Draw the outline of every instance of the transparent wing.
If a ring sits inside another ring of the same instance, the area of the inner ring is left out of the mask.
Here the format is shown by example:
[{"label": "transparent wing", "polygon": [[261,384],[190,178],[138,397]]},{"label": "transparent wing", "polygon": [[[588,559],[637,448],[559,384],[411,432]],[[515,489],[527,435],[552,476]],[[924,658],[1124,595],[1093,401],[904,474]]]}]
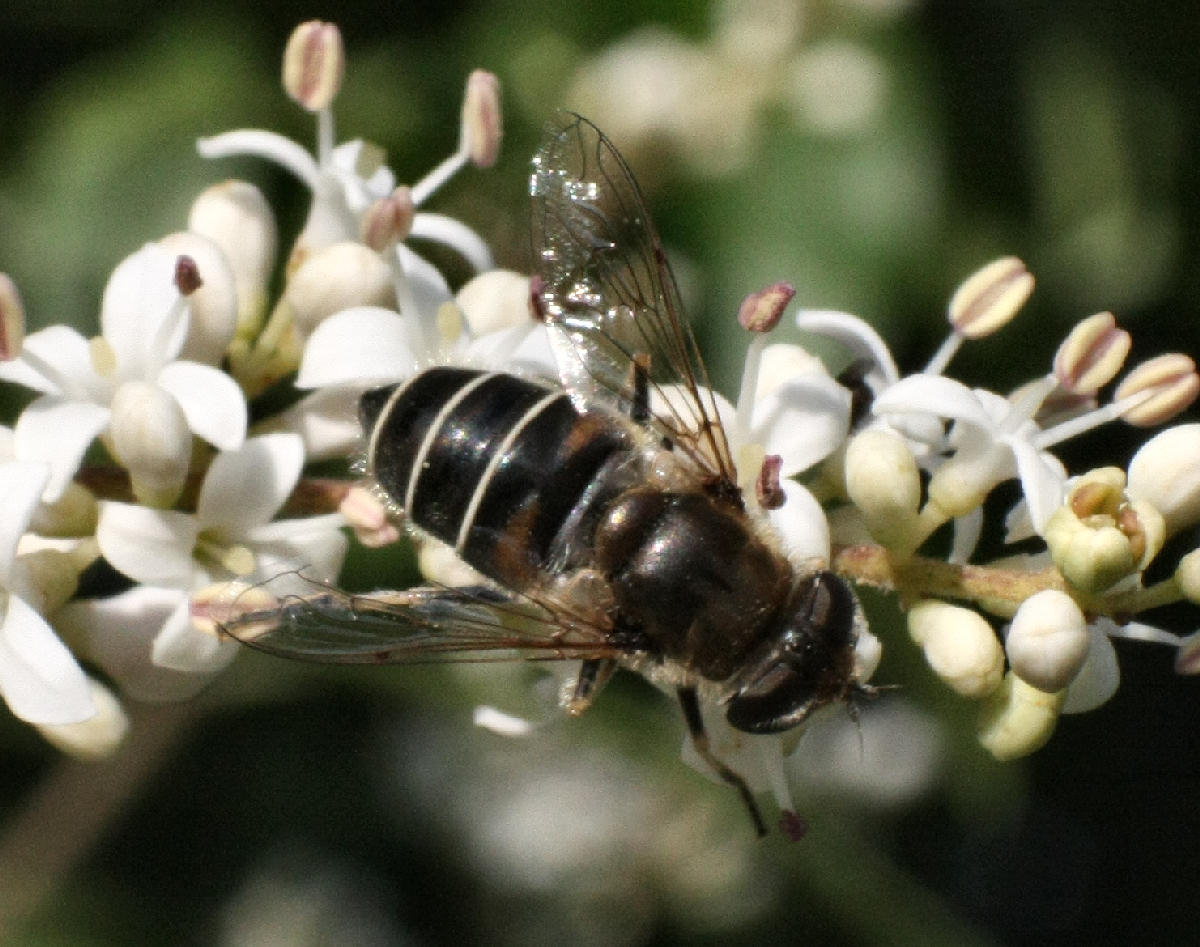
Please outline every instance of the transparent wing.
[{"label": "transparent wing", "polygon": [[701,476],[736,483],[736,472],[703,362],[683,313],[677,286],[643,199],[627,164],[603,133],[581,116],[565,112],[547,128],[545,140],[533,160],[531,180],[536,302],[556,341],[563,383],[582,411],[600,395],[624,413],[631,413],[639,364],[650,388],[652,413],[646,422],[692,462]]},{"label": "transparent wing", "polygon": [[490,590],[431,587],[353,595],[315,583],[315,591],[272,600],[258,586],[212,609],[208,615],[223,632],[257,650],[292,659],[338,664],[377,664],[614,658],[627,653],[606,630],[547,603],[528,598],[506,597]]}]

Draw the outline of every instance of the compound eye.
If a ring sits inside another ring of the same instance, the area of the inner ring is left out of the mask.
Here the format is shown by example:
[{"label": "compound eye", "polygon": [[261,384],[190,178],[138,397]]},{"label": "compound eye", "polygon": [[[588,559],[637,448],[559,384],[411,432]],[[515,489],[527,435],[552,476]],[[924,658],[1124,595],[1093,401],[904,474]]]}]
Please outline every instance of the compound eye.
[{"label": "compound eye", "polygon": [[726,704],[726,718],[735,729],[755,734],[766,734],[784,731],[801,723],[819,704],[817,683],[799,668],[773,654],[773,663],[757,668],[757,672]]},{"label": "compound eye", "polygon": [[818,572],[799,580],[773,636],[760,649],[757,656],[733,682],[735,690],[726,705],[726,718],[732,726],[745,732],[758,734],[775,733],[795,727],[820,706],[844,698],[852,686],[855,600],[846,583],[832,572]]}]

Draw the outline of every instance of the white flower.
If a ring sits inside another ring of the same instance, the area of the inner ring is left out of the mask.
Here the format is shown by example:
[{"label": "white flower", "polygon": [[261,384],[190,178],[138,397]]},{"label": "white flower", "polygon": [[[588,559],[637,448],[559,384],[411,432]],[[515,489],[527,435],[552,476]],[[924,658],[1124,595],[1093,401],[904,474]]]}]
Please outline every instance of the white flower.
[{"label": "white flower", "polygon": [[297,481],[304,459],[301,440],[293,434],[280,433],[248,440],[238,451],[220,453],[213,461],[201,488],[195,515],[114,502],[103,503],[96,537],[104,557],[119,571],[144,585],[95,607],[83,602],[78,606],[114,610],[155,629],[151,654],[154,664],[187,673],[217,670],[231,658],[235,645],[193,627],[189,611],[189,592],[237,577],[255,582],[297,569],[316,579],[332,580],[338,572],[348,544],[338,528],[343,521],[338,514],[272,522]]},{"label": "white flower", "polygon": [[40,597],[16,549],[43,492],[49,475],[45,465],[15,461],[0,463],[0,496],[4,496],[4,509],[0,524],[0,692],[15,717],[36,724],[74,724],[88,719],[96,713],[90,683],[73,656],[35,607]]},{"label": "white flower", "polygon": [[954,455],[936,468],[929,486],[929,497],[949,516],[962,516],[976,509],[996,485],[1017,475],[1035,528],[1040,532],[1052,512],[1062,503],[1066,478],[1062,464],[1042,448],[1046,438],[1032,418],[1043,399],[1035,396],[1010,400],[983,389],[969,389],[958,381],[940,376],[918,374],[899,380],[876,398],[872,411],[890,420],[896,416],[941,417],[955,422],[945,442]]},{"label": "white flower", "polygon": [[230,377],[212,366],[177,359],[188,335],[188,303],[175,286],[176,257],[158,245],[148,244],[117,265],[106,287],[101,312],[101,335],[90,342],[69,326],[51,326],[27,337],[21,357],[0,365],[0,376],[43,393],[23,411],[15,427],[14,448],[19,457],[47,462],[51,471],[44,498],[52,501],[63,494],[88,446],[96,436],[107,433],[128,468],[136,490],[145,485],[152,502],[169,503],[181,485],[191,456],[190,432],[223,450],[238,448],[245,434],[246,408],[242,392]]},{"label": "white flower", "polygon": [[[313,200],[303,232],[297,242],[296,252],[303,257],[334,243],[360,239],[363,216],[374,202],[388,198],[396,189],[395,175],[385,164],[381,150],[358,138],[335,147],[332,114],[328,108],[319,111],[318,142],[315,154],[279,134],[265,130],[242,129],[199,140],[198,149],[205,158],[216,158],[247,154],[261,157],[290,171],[312,191]],[[476,271],[488,270],[493,264],[487,244],[465,224],[441,214],[421,212],[414,214],[409,235],[443,243],[460,252]],[[413,206],[418,208],[449,178],[472,159],[474,136],[464,133],[455,152],[410,189]],[[430,288],[444,290],[446,285],[436,270],[400,241],[395,248],[397,259],[418,297]]]}]

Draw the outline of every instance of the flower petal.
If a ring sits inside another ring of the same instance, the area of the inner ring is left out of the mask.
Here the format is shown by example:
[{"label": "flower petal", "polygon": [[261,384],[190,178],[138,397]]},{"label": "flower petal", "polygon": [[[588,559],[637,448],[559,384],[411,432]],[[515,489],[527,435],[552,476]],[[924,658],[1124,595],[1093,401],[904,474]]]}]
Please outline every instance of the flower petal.
[{"label": "flower petal", "polygon": [[151,380],[160,367],[175,357],[181,349],[187,333],[187,318],[179,318],[181,297],[175,282],[175,265],[177,256],[158,244],[149,243],[120,262],[111,275],[105,288],[101,308],[101,332],[116,356],[120,377]]},{"label": "flower petal", "polygon": [[482,237],[469,227],[456,219],[440,214],[423,212],[415,215],[412,223],[411,236],[436,241],[452,248],[462,255],[476,272],[484,272],[493,268],[494,262],[489,247]]},{"label": "flower petal", "polygon": [[91,401],[102,386],[94,371],[88,340],[70,326],[54,325],[33,333],[25,338],[22,351],[32,357],[27,359],[24,355],[12,361],[0,363],[0,378],[45,393]]},{"label": "flower petal", "polygon": [[1091,642],[1088,653],[1081,668],[1067,689],[1066,699],[1062,707],[1062,713],[1079,713],[1091,711],[1109,700],[1118,689],[1120,678],[1120,672],[1115,649],[1104,629],[1109,620],[1102,620],[1089,627]]},{"label": "flower petal", "polygon": [[1050,516],[1064,502],[1065,476],[1049,462],[1048,456],[1022,438],[1005,439],[1014,455],[1023,493],[1027,503],[1029,516],[1036,531],[1041,535]]},{"label": "flower petal", "polygon": [[159,385],[174,396],[183,411],[192,432],[222,450],[233,450],[240,446],[245,437],[247,422],[247,409],[243,391],[232,378],[217,368],[188,361],[175,361],[165,366],[156,378]]},{"label": "flower petal", "polygon": [[13,562],[17,553],[18,542],[25,531],[36,508],[49,475],[46,465],[34,462],[8,461],[0,464],[0,494],[4,499],[4,510],[0,520],[0,588],[9,588]]},{"label": "flower petal", "polygon": [[784,461],[779,475],[788,477],[807,469],[833,452],[843,441],[849,428],[851,394],[830,377],[812,374],[786,383],[776,388],[755,404],[751,428],[751,439],[763,445],[767,454],[778,454]]},{"label": "flower petal", "polygon": [[394,311],[378,307],[355,307],[329,316],[316,327],[306,344],[296,384],[299,388],[315,388],[352,385],[363,386],[386,383],[412,375],[419,368],[422,345],[416,322]]},{"label": "flower petal", "polygon": [[830,538],[829,525],[823,508],[808,489],[795,481],[785,479],[780,482],[785,495],[785,502],[781,507],[768,511],[768,519],[781,536],[785,554],[795,562],[817,560],[823,565],[829,563],[830,551]]},{"label": "flower petal", "polygon": [[182,673],[155,665],[151,660],[152,643],[168,619],[188,597],[184,590],[141,585],[118,595],[69,603],[56,613],[56,622],[65,634],[83,642],[88,656],[119,684],[121,691],[136,700],[157,702],[188,699],[208,684],[208,676]]},{"label": "flower petal", "polygon": [[151,654],[153,662],[160,667],[191,674],[209,674],[221,670],[236,656],[239,645],[235,640],[197,629],[191,621],[190,599],[186,597],[174,609],[163,624],[153,643]]},{"label": "flower petal", "polygon": [[289,431],[297,434],[303,439],[305,456],[311,461],[335,458],[343,459],[358,447],[362,434],[357,414],[359,402],[363,389],[356,387],[317,388],[284,411],[255,426],[252,432],[258,435],[280,431]]},{"label": "flower petal", "polygon": [[340,514],[276,521],[253,528],[245,537],[255,550],[259,574],[263,578],[272,578],[286,571],[300,571],[306,576],[320,581],[333,582],[338,576],[348,548],[348,538],[340,529],[346,522]]},{"label": "flower petal", "polygon": [[59,639],[45,619],[19,596],[10,594],[0,634],[0,691],[15,716],[28,722],[57,724],[74,723],[87,719],[95,713],[88,680],[71,653]]},{"label": "flower petal", "polygon": [[894,384],[900,377],[896,364],[885,342],[876,330],[859,317],[839,311],[806,309],[797,313],[796,324],[800,329],[829,337],[846,347],[854,358],[866,358],[877,367],[882,387]]},{"label": "flower petal", "polygon": [[106,428],[112,415],[107,407],[83,401],[70,401],[47,394],[28,405],[18,419],[14,433],[14,448],[18,458],[45,462],[50,467],[50,478],[45,488],[44,498],[50,502],[60,498],[76,472],[84,454],[96,436]]},{"label": "flower petal", "polygon": [[110,757],[120,746],[129,730],[129,720],[115,695],[100,682],[89,678],[88,683],[95,713],[87,719],[79,722],[60,724],[41,723],[36,725],[40,733],[49,742],[63,752],[84,760],[100,760]]},{"label": "flower petal", "polygon": [[255,129],[241,129],[198,140],[197,149],[203,157],[212,159],[240,155],[254,155],[283,167],[300,179],[311,190],[316,190],[320,181],[320,172],[317,162],[309,152],[298,144],[276,133]]},{"label": "flower petal", "polygon": [[958,420],[986,429],[993,428],[992,419],[972,390],[959,382],[946,377],[921,374],[915,374],[901,379],[880,394],[873,403],[873,412],[878,415],[920,413]]},{"label": "flower petal", "polygon": [[137,581],[153,585],[190,589],[194,568],[193,552],[199,533],[199,528],[195,517],[183,513],[115,502],[103,502],[101,506],[96,538],[105,559],[120,572]]},{"label": "flower petal", "polygon": [[239,450],[222,452],[215,457],[205,478],[197,504],[196,518],[205,530],[216,529],[226,538],[244,537],[251,527],[267,523],[283,505],[298,479],[304,462],[303,443],[298,435],[286,431],[249,439]]}]

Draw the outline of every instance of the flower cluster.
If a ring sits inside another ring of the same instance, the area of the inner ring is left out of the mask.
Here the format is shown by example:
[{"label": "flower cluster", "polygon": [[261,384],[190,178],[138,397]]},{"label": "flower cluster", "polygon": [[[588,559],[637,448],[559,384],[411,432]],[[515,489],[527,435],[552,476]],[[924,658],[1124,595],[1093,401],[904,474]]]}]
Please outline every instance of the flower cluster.
[{"label": "flower cluster", "polygon": [[[331,105],[343,80],[344,52],[337,27],[312,21],[297,28],[285,50],[283,76],[286,92],[317,119],[316,154],[271,132],[243,129],[200,141],[201,154],[210,158],[242,153],[258,155],[289,169],[312,191],[309,217],[288,258],[283,290],[272,304],[268,293],[277,255],[276,219],[258,188],[232,179],[205,190],[193,203],[186,229],[145,245],[118,264],[103,293],[99,334],[90,339],[61,324],[25,335],[25,313],[14,283],[0,275],[0,378],[37,393],[10,428],[0,428],[0,479],[7,500],[0,535],[0,692],[11,711],[66,749],[82,755],[103,755],[119,744],[128,724],[110,683],[134,699],[163,700],[191,696],[236,654],[237,645],[194,619],[194,600],[207,589],[290,574],[300,581],[335,581],[348,547],[338,506],[349,484],[321,482],[296,491],[308,460],[351,452],[357,439],[354,403],[362,388],[469,345],[469,331],[440,272],[403,243],[413,235],[449,244],[480,272],[493,270],[487,245],[462,222],[417,209],[461,167],[494,163],[500,139],[498,90],[494,76],[479,70],[467,80],[459,145],[448,159],[412,187],[398,186],[378,149],[360,139],[336,145]],[[299,371],[298,386],[317,390],[251,425],[249,402]],[[85,572],[88,584],[113,594],[77,596]]]},{"label": "flower cluster", "polygon": [[[393,542],[401,533],[374,494],[349,482],[303,479],[306,462],[353,454],[361,437],[355,409],[362,391],[446,362],[558,377],[552,340],[531,313],[529,278],[495,268],[485,241],[460,221],[422,209],[434,192],[464,166],[493,164],[501,137],[497,80],[481,70],[467,78],[457,149],[421,181],[401,186],[377,149],[361,139],[337,144],[331,108],[344,76],[344,50],[336,27],[314,21],[297,27],[284,53],[283,86],[318,122],[314,152],[266,130],[239,130],[200,140],[205,158],[250,154],[285,167],[312,193],[309,215],[286,260],[278,299],[269,295],[277,257],[275,220],[261,193],[248,182],[224,181],[196,198],[185,230],[148,244],[118,264],[101,300],[100,334],[90,339],[63,325],[24,335],[24,312],[13,282],[0,276],[0,378],[37,392],[11,429],[0,429],[0,483],[9,499],[0,522],[0,693],[13,713],[74,753],[103,754],[120,740],[126,723],[109,687],[84,672],[81,660],[133,698],[159,700],[193,693],[237,650],[195,618],[224,584],[295,575],[332,583],[342,566],[348,524],[365,544]],[[1140,612],[1179,601],[1200,602],[1200,550],[1187,552],[1166,580],[1143,579],[1168,542],[1200,523],[1200,424],[1172,425],[1149,439],[1128,464],[1071,474],[1051,450],[1066,439],[1106,423],[1159,426],[1182,413],[1200,393],[1200,377],[1186,355],[1164,355],[1134,367],[1104,396],[1123,368],[1132,340],[1108,312],[1085,318],[1067,335],[1043,374],[1007,394],[966,386],[945,373],[959,346],[1002,330],[1027,301],[1035,282],[1020,260],[1004,257],[967,278],[949,303],[950,336],[923,370],[903,377],[883,341],[864,321],[846,313],[804,310],[794,324],[843,345],[852,367],[838,376],[800,345],[767,342],[796,292],[783,282],[748,296],[737,316],[750,341],[736,404],[714,392],[749,508],[771,524],[797,567],[831,568],[854,583],[887,589],[905,609],[912,639],[955,693],[979,702],[979,742],[1000,759],[1032,752],[1048,738],[1060,713],[1096,708],[1119,682],[1113,637],[1163,643],[1176,649],[1181,674],[1200,667],[1200,642],[1132,620]],[[715,713],[706,715],[712,752],[789,808],[789,745],[778,737],[740,734]],[[1022,496],[1004,522],[1007,541],[1040,549],[979,563],[984,503],[999,485],[1016,479]],[[454,293],[438,270],[406,244],[410,236],[439,241],[456,252],[478,273]],[[443,585],[477,581],[445,546],[421,544],[421,569]],[[882,646],[859,615],[855,678],[866,683],[879,663]],[[106,572],[112,595],[78,597],[79,578]],[[479,722],[505,732],[527,733],[525,722],[487,709]],[[287,405],[251,424],[249,403]],[[846,718],[825,713],[808,726]]]}]

